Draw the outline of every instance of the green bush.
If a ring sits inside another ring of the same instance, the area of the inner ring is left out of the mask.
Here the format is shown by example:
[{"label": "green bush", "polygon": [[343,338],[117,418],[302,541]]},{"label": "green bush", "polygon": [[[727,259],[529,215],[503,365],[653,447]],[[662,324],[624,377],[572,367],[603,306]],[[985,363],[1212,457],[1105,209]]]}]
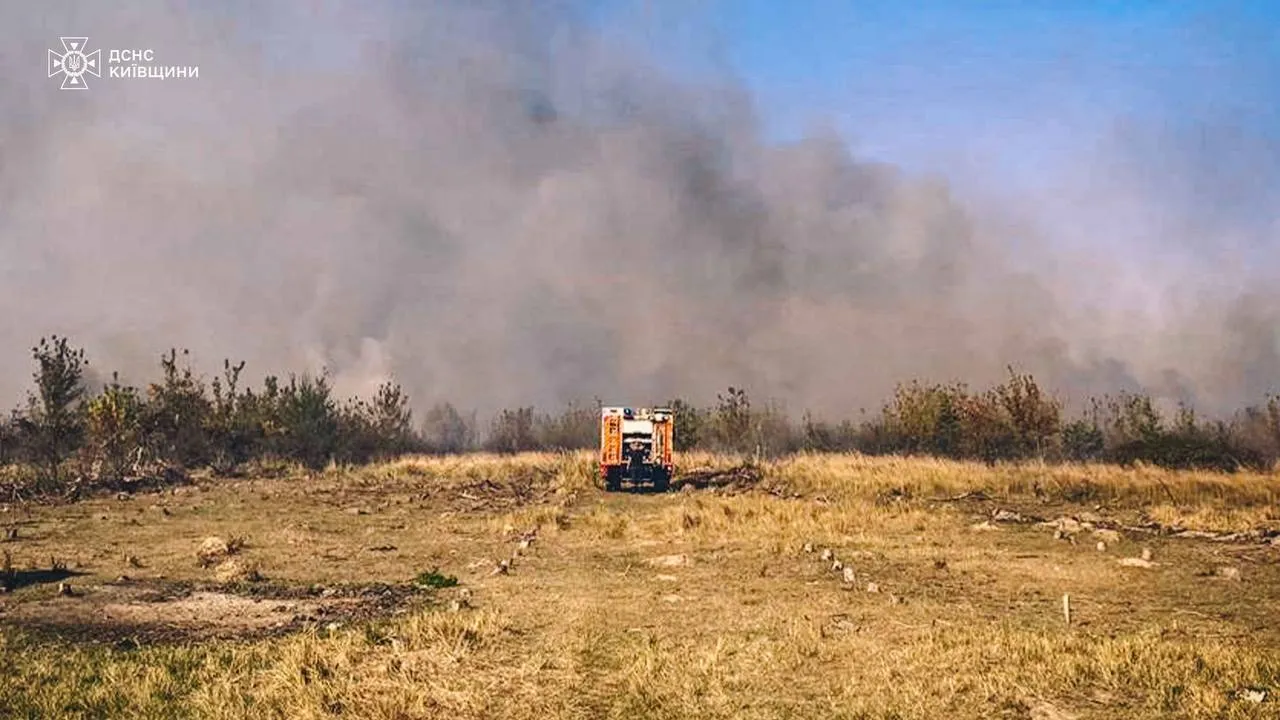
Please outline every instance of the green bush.
[{"label": "green bush", "polygon": [[112,382],[106,386],[100,394],[90,400],[87,407],[87,432],[85,448],[94,471],[95,479],[117,481],[123,479],[141,464],[144,438],[142,421],[144,412],[144,403],[137,390],[120,384],[117,374],[113,374]]},{"label": "green bush", "polygon": [[294,459],[310,469],[321,469],[334,459],[339,447],[341,420],[337,404],[333,397],[327,375],[312,376],[308,374],[291,376],[289,384],[279,389],[274,398],[273,419],[276,430],[273,449],[278,456]]},{"label": "green bush", "polygon": [[685,400],[681,399],[673,399],[667,405],[673,415],[673,449],[678,452],[690,450],[700,447],[707,433],[706,428],[708,424],[707,413]]},{"label": "green bush", "polygon": [[[168,465],[192,469],[207,464],[210,458],[207,425],[212,408],[202,383],[189,365],[179,367],[176,349],[161,357],[162,376],[160,382],[150,384],[142,421],[148,444],[156,459]],[[184,360],[190,352],[183,350]]]}]

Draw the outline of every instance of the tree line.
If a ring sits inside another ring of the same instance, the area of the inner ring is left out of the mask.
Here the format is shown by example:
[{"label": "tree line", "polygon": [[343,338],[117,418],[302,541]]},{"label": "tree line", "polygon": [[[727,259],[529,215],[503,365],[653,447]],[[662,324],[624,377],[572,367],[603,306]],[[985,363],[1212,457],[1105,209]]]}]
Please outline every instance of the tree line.
[{"label": "tree line", "polygon": [[[95,487],[111,487],[202,467],[227,476],[255,464],[286,461],[317,469],[332,463],[357,464],[409,453],[513,452],[593,448],[598,445],[599,404],[572,404],[553,414],[526,407],[502,410],[482,430],[474,412],[466,415],[449,403],[436,404],[416,421],[401,386],[386,382],[369,398],[337,399],[326,375],[267,376],[257,389],[242,383],[243,363],[224,362],[221,373],[209,379],[196,374],[187,363],[187,353],[171,350],[160,357],[159,378],[142,388],[122,384],[117,374],[99,388],[88,387],[85,352],[55,335],[32,348],[34,386],[25,403],[0,421],[0,479],[14,495],[74,494]],[[994,462],[1015,460],[1145,462],[1166,467],[1226,470],[1271,468],[1280,456],[1280,396],[1269,396],[1225,420],[1200,418],[1189,406],[1166,418],[1146,394],[1123,394],[1094,399],[1080,416],[1066,419],[1061,402],[1044,391],[1031,376],[1010,369],[1006,381],[978,392],[961,383],[902,383],[878,413],[860,420],[824,421],[807,414],[795,419],[776,404],[755,405],[744,388],[731,387],[706,408],[676,397],[666,404],[674,410],[676,450],[700,449],[770,456],[806,451],[923,455]]]}]

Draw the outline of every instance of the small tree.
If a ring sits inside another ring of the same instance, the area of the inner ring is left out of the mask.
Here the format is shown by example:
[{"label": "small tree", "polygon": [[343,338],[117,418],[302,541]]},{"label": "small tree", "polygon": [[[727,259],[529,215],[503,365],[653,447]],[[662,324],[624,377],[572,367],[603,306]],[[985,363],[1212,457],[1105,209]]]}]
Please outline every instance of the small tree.
[{"label": "small tree", "polygon": [[66,338],[55,335],[48,339],[42,338],[31,353],[39,368],[34,375],[37,390],[29,395],[26,412],[18,421],[22,444],[31,458],[41,469],[45,480],[56,484],[59,480],[59,467],[62,461],[71,455],[81,444],[83,433],[83,400],[85,396],[84,369],[87,363],[83,349],[72,349]]},{"label": "small tree", "polygon": [[706,413],[687,401],[677,398],[667,403],[673,414],[673,440],[674,450],[678,452],[688,451],[701,446],[705,439],[707,422]]},{"label": "small tree", "polygon": [[431,452],[446,453],[459,453],[472,449],[475,444],[475,426],[474,415],[469,421],[452,405],[446,402],[436,404],[425,413],[423,424],[423,434],[425,443]]},{"label": "small tree", "polygon": [[284,456],[298,461],[312,469],[322,469],[334,456],[338,444],[340,426],[337,406],[333,398],[327,374],[314,378],[309,375],[291,377],[290,384],[280,390],[278,401],[278,419],[280,426],[281,448]]},{"label": "small tree", "polygon": [[413,426],[413,418],[408,396],[404,392],[399,384],[388,381],[379,386],[370,407],[370,417],[372,428],[378,440],[379,451],[386,454],[396,454],[408,451],[415,445]]},{"label": "small tree", "polygon": [[487,444],[487,448],[491,451],[501,453],[514,453],[538,449],[537,439],[534,430],[534,409],[530,407],[523,407],[513,410],[505,409],[493,420]]},{"label": "small tree", "polygon": [[1043,455],[1049,444],[1061,431],[1061,403],[1045,394],[1030,374],[1019,374],[1009,367],[1010,378],[994,390],[994,400],[1003,412],[1012,432],[1012,454],[1019,456]]},{"label": "small tree", "polygon": [[717,394],[717,405],[712,424],[714,440],[717,449],[744,452],[752,450],[758,439],[753,431],[752,413],[750,400],[745,389],[730,386],[725,394]]},{"label": "small tree", "polygon": [[[206,433],[211,407],[202,384],[189,366],[179,367],[176,349],[161,357],[162,380],[149,386],[144,423],[149,443],[157,457],[168,463],[182,467],[194,467],[206,464],[209,458],[208,438]],[[183,350],[184,359],[190,354]]]},{"label": "small tree", "polygon": [[239,390],[240,377],[245,365],[243,361],[233,366],[229,360],[224,360],[224,369],[222,378],[215,377],[211,382],[212,400],[210,410],[206,418],[206,434],[209,450],[210,465],[216,473],[228,474],[253,457],[262,437],[260,420],[257,416],[257,399],[248,388],[242,394]]}]

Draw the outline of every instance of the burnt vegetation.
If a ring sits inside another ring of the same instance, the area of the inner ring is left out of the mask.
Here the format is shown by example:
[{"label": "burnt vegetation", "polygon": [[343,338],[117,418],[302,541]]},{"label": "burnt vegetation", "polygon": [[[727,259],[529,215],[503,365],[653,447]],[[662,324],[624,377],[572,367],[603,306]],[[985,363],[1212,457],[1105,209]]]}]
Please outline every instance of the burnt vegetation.
[{"label": "burnt vegetation", "polygon": [[[244,364],[225,361],[220,374],[206,380],[189,366],[187,353],[172,350],[160,357],[158,379],[142,388],[125,385],[115,374],[98,388],[89,386],[86,353],[56,335],[32,347],[34,387],[24,403],[0,423],[0,492],[13,498],[72,497],[94,489],[118,489],[178,481],[188,471],[205,468],[218,475],[236,475],[291,461],[316,470],[335,464],[358,464],[410,453],[449,454],[481,450],[499,453],[585,449],[597,446],[600,401],[548,413],[529,407],[502,410],[482,430],[475,413],[465,413],[445,402],[429,408],[418,423],[410,408],[410,399],[395,382],[384,383],[371,398],[337,399],[326,375],[269,376],[255,389],[242,381]],[[1027,460],[1147,463],[1164,467],[1228,471],[1272,468],[1280,456],[1280,396],[1269,396],[1225,419],[1204,419],[1188,406],[1166,418],[1147,395],[1126,393],[1091,400],[1084,411],[1068,418],[1061,401],[1043,390],[1031,375],[1011,369],[1005,382],[978,392],[961,383],[940,384],[914,381],[901,385],[879,412],[830,422],[805,413],[797,418],[778,405],[754,403],[744,388],[730,387],[707,408],[679,398],[668,401],[676,416],[676,450],[702,450],[770,457],[799,452],[852,452],[944,457],[997,463]]]}]

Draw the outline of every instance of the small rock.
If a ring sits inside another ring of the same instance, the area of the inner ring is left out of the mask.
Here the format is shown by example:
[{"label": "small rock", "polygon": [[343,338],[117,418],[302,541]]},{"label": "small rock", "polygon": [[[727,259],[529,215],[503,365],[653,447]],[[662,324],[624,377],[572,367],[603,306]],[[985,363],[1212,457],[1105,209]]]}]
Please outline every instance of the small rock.
[{"label": "small rock", "polygon": [[339,630],[343,627],[343,623],[334,621],[336,622],[331,622],[326,625],[326,630],[330,632],[335,632]]},{"label": "small rock", "polygon": [[1118,564],[1129,567],[1146,568],[1151,568],[1156,565],[1148,559],[1132,557],[1118,560]]},{"label": "small rock", "polygon": [[833,559],[834,555],[832,551],[828,548],[824,548],[820,555],[820,559],[823,561],[829,561]]},{"label": "small rock", "polygon": [[686,494],[690,494],[696,491],[696,487],[691,483],[683,483],[680,488],[680,492]]},{"label": "small rock", "polygon": [[804,543],[802,550],[806,554],[814,552],[814,546],[810,543]]},{"label": "small rock", "polygon": [[66,582],[60,582],[58,586],[58,591],[59,595],[70,596],[74,594],[72,588],[70,584]]},{"label": "small rock", "polygon": [[676,567],[690,565],[691,562],[687,555],[680,554],[678,555],[670,555],[651,558],[648,562],[649,565],[659,567]]},{"label": "small rock", "polygon": [[1056,529],[1053,536],[1055,540],[1061,540],[1066,537],[1065,533],[1060,529]]},{"label": "small rock", "polygon": [[219,564],[215,572],[215,577],[219,583],[232,583],[245,581],[252,582],[260,581],[262,577],[256,566],[231,557]]},{"label": "small rock", "polygon": [[509,574],[510,564],[508,561],[504,560],[498,564],[490,574],[493,576]]},{"label": "small rock", "polygon": [[999,530],[998,526],[989,521],[985,521],[972,525],[971,529],[975,531],[994,531]]},{"label": "small rock", "polygon": [[1148,548],[1144,548],[1141,554],[1141,558],[1145,561],[1151,561],[1153,557],[1152,551]]},{"label": "small rock", "polygon": [[1107,550],[1107,546],[1106,542],[1102,541],[1098,541],[1096,545],[1096,549],[1100,552],[1104,552]]},{"label": "small rock", "polygon": [[130,494],[126,492],[120,492],[116,494],[116,499],[120,501],[126,501],[130,499]]},{"label": "small rock", "polygon": [[369,514],[368,510],[364,508],[356,507],[352,507],[345,510],[348,514],[357,516]]},{"label": "small rock", "polygon": [[1007,510],[998,510],[993,514],[992,519],[996,522],[1005,522],[1018,523],[1027,522],[1027,518],[1015,512]]},{"label": "small rock", "polygon": [[533,542],[533,538],[526,538],[521,540],[518,544],[518,548],[521,550],[526,550],[530,548]]},{"label": "small rock", "polygon": [[455,613],[460,612],[462,608],[461,602],[457,600],[453,600],[450,603],[449,611]]},{"label": "small rock", "polygon": [[1241,691],[1240,694],[1241,699],[1254,704],[1261,704],[1267,699],[1267,691],[1249,688]]},{"label": "small rock", "polygon": [[880,589],[877,583],[869,582],[866,587],[866,591],[870,593],[879,593]]},{"label": "small rock", "polygon": [[1224,578],[1237,581],[1241,580],[1241,573],[1239,569],[1235,567],[1220,567],[1217,574]]},{"label": "small rock", "polygon": [[840,572],[844,569],[844,565],[838,560],[832,561],[831,570],[834,572]]},{"label": "small rock", "polygon": [[197,552],[197,558],[202,567],[206,567],[213,564],[222,558],[230,554],[230,548],[226,540],[216,536],[210,536],[204,540]]},{"label": "small rock", "polygon": [[667,595],[662,598],[662,601],[668,603],[678,603],[682,601],[681,597],[677,595]]},{"label": "small rock", "polygon": [[845,584],[852,586],[856,579],[854,570],[850,567],[843,567],[843,580]]},{"label": "small rock", "polygon": [[655,580],[661,582],[679,582],[679,577],[671,575],[659,574],[654,577]]},{"label": "small rock", "polygon": [[1092,534],[1095,538],[1112,545],[1119,543],[1122,538],[1118,531],[1107,529],[1095,529]]}]

